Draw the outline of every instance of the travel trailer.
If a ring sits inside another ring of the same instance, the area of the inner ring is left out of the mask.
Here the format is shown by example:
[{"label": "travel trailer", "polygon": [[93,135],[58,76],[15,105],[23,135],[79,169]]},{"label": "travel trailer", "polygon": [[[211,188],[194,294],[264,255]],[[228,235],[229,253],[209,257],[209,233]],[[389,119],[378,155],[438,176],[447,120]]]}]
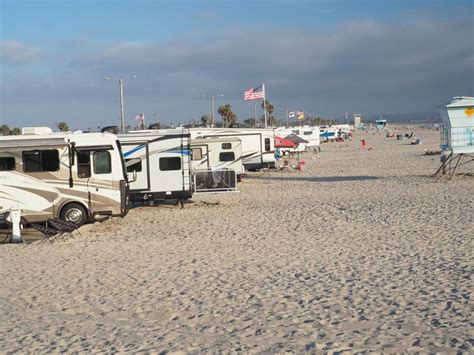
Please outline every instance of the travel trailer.
[{"label": "travel trailer", "polygon": [[238,180],[244,172],[244,167],[242,163],[242,144],[240,139],[236,137],[209,137],[211,138],[192,139],[191,142],[192,162],[193,170],[221,169],[226,168],[235,170]]},{"label": "travel trailer", "polygon": [[129,178],[135,180],[130,185],[130,201],[135,202],[152,201],[171,199],[184,200],[190,198],[193,193],[193,181],[190,151],[190,132],[184,129],[175,129],[173,130],[142,130],[118,135],[123,151],[126,169]]},{"label": "travel trailer", "polygon": [[236,137],[241,140],[242,148],[242,162],[246,170],[256,170],[268,167],[274,167],[275,165],[273,130],[272,128],[195,128],[190,129],[192,139],[200,138],[219,137]]},{"label": "travel trailer", "polygon": [[22,135],[12,136],[0,136],[0,209],[5,217],[9,209],[21,209],[21,215],[31,222],[44,222],[51,218],[60,218],[80,225],[97,215],[124,216],[128,210],[128,183],[120,143],[115,135],[108,133],[54,133],[48,127],[30,127],[22,129]]},{"label": "travel trailer", "polygon": [[309,142],[298,148],[300,149],[312,149],[320,145],[320,131],[318,126],[303,126],[299,127],[295,126],[296,127],[280,127],[276,128],[274,132],[275,136],[278,136],[284,138],[289,135],[294,134]]}]

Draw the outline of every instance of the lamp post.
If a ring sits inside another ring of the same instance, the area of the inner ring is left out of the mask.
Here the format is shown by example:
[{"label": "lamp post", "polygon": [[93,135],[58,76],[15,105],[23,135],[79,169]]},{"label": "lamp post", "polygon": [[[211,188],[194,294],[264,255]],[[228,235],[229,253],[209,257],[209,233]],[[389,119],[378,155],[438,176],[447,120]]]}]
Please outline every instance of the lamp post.
[{"label": "lamp post", "polygon": [[214,114],[215,108],[214,109],[215,98],[217,97],[221,97],[225,96],[222,94],[218,94],[220,95],[202,95],[203,98],[211,98],[211,102],[212,118],[212,127],[215,127],[215,112]]},{"label": "lamp post", "polygon": [[[123,92],[124,80],[132,78],[136,78],[136,75],[133,75],[133,76],[121,79],[120,78],[118,79],[119,87],[120,103],[121,123],[121,132],[123,133],[125,130],[124,109],[124,96]],[[107,80],[112,80],[115,78],[106,76],[104,79]]]}]

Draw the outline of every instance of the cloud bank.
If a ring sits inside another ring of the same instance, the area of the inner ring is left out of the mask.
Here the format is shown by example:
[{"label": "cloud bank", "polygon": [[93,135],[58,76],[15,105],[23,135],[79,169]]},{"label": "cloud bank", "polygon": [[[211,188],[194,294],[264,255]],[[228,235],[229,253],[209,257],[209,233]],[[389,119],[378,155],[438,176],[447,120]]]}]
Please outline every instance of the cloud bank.
[{"label": "cloud bank", "polygon": [[113,121],[118,115],[117,88],[103,80],[104,75],[119,77],[137,75],[136,79],[126,80],[126,110],[131,118],[137,112],[145,112],[149,117],[156,113],[165,121],[183,122],[198,118],[209,111],[209,103],[201,98],[202,94],[225,94],[222,103],[231,103],[241,121],[252,115],[253,107],[241,100],[244,89],[266,82],[268,99],[278,108],[299,108],[326,116],[339,117],[345,112],[360,111],[364,114],[435,111],[435,106],[457,95],[474,95],[474,45],[471,37],[474,32],[472,19],[448,20],[414,17],[403,22],[387,24],[372,20],[346,23],[329,30],[307,30],[272,28],[230,28],[217,33],[195,33],[171,41],[158,43],[132,42],[99,44],[89,40],[69,44],[61,53],[50,52],[47,57],[54,63],[54,71],[26,75],[12,64],[26,63],[38,57],[39,50],[14,42],[7,42],[5,78],[12,84],[2,87],[4,103],[1,116],[22,115],[21,119],[46,118],[42,107],[47,104],[49,115],[78,120],[83,116],[82,122]]}]

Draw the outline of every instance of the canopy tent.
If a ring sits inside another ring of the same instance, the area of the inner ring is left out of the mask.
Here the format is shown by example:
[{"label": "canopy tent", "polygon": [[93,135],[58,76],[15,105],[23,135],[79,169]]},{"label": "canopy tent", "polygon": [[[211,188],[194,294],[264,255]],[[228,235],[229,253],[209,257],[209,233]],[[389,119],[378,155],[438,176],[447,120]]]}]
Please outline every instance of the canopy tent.
[{"label": "canopy tent", "polygon": [[290,140],[277,136],[274,137],[274,142],[275,148],[292,148],[296,146],[298,144]]},{"label": "canopy tent", "polygon": [[308,141],[294,134],[291,134],[287,136],[283,139],[285,139],[295,143],[299,145],[299,144],[304,143],[309,143]]}]

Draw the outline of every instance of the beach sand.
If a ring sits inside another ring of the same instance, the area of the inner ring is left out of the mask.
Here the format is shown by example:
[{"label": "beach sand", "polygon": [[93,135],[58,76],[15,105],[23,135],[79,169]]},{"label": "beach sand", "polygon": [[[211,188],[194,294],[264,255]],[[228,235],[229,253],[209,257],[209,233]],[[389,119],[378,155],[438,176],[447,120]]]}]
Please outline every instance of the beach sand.
[{"label": "beach sand", "polygon": [[[0,245],[0,320],[0,352],[111,352],[115,351],[146,352],[341,352],[345,351],[426,352],[472,351],[474,339],[472,317],[474,209],[474,177],[457,176],[451,181],[430,178],[439,166],[439,156],[424,156],[424,149],[439,150],[439,132],[409,125],[397,129],[399,133],[415,132],[424,144],[414,145],[378,134],[356,133],[352,142],[322,144],[320,154],[305,154],[305,172],[275,171],[251,173],[239,186],[240,193],[195,196],[183,209],[171,205],[134,208],[125,217],[85,226],[73,238],[52,244]],[[372,150],[360,151],[360,139],[366,139]]]}]

